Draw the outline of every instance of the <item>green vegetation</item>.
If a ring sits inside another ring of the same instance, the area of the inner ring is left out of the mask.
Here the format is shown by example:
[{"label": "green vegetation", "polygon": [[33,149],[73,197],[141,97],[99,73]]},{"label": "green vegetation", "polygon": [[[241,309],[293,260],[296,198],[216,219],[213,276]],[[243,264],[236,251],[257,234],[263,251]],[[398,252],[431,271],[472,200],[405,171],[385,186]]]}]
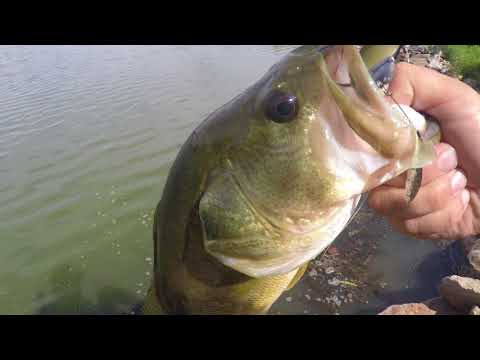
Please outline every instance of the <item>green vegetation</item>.
[{"label": "green vegetation", "polygon": [[455,72],[464,76],[480,81],[480,45],[443,45],[439,46],[443,53],[445,57],[452,65]]}]

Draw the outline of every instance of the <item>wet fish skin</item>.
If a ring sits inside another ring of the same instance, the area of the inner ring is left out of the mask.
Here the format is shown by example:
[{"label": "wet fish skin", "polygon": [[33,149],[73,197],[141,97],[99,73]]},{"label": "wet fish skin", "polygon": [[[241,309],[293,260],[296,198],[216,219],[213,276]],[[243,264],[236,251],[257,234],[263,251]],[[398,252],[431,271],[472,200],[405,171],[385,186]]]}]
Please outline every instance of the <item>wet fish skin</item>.
[{"label": "wet fish skin", "polygon": [[309,261],[323,251],[343,229],[355,212],[360,197],[371,189],[428,160],[431,148],[420,143],[415,129],[389,107],[368,72],[369,58],[350,45],[327,46],[310,45],[297,48],[275,65],[254,85],[209,116],[191,135],[182,147],[171,169],[154,217],[154,278],[143,313],[192,314],[264,314],[284,291],[291,288],[301,278]]}]

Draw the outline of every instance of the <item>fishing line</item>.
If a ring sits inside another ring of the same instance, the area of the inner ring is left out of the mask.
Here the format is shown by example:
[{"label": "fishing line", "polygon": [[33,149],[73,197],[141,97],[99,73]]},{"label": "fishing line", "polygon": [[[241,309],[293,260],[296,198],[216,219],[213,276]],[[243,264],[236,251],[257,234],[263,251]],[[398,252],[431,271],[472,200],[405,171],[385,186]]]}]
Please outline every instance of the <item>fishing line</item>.
[{"label": "fishing line", "polygon": [[[411,126],[415,127],[413,124],[413,123],[406,113],[402,108],[400,104],[397,102],[393,96],[393,95],[389,90],[387,93],[386,91],[386,96],[388,96],[392,99],[403,114],[408,121]],[[417,128],[416,130],[417,134],[420,138],[421,136],[421,135]]]},{"label": "fishing line", "polygon": [[[392,92],[388,91],[386,91],[386,96],[388,96],[392,99],[411,125],[413,126],[413,124],[411,120],[405,112],[400,105],[395,99],[393,96]],[[392,56],[395,62],[398,63],[398,60],[401,52],[403,49],[406,53],[405,46],[406,45],[400,45],[395,54]],[[418,130],[417,131],[417,135],[420,136],[421,136]]]}]

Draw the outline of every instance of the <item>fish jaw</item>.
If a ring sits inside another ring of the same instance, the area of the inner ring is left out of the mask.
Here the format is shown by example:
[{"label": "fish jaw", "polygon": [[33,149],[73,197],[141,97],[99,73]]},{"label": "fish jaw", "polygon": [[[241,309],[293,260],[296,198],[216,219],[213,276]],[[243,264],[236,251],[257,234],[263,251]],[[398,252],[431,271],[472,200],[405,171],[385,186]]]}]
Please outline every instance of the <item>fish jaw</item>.
[{"label": "fish jaw", "polygon": [[355,133],[372,147],[378,153],[387,159],[404,159],[413,153],[415,144],[415,131],[413,127],[398,118],[392,111],[371,77],[357,49],[353,46],[343,46],[345,62],[348,66],[350,77],[350,83],[355,84],[354,89],[355,93],[344,91],[331,76],[323,57],[318,59],[323,76],[332,95],[345,120]]},{"label": "fish jaw", "polygon": [[[204,244],[206,251],[224,265],[237,271],[253,278],[258,278],[281,275],[288,273],[304,264],[317,256],[331,244],[344,229],[355,212],[359,202],[360,196],[343,201],[335,207],[330,209],[328,218],[323,219],[324,225],[319,227],[315,230],[301,235],[287,229],[280,231],[280,236],[279,243],[276,244],[277,249],[285,250],[275,256],[253,257],[248,256],[249,250],[247,247],[243,253],[243,256],[229,254],[228,252],[214,247],[211,242],[205,239]],[[222,247],[238,246],[239,242],[237,239],[221,239]],[[261,246],[261,241],[257,246]],[[254,252],[258,252],[258,247]]]},{"label": "fish jaw", "polygon": [[[369,46],[365,54],[361,55],[355,46],[338,46],[336,51],[343,54],[339,64],[334,64],[335,68],[343,69],[340,75],[332,70],[332,62],[328,55],[318,58],[318,65],[322,73],[322,78],[332,95],[327,105],[338,110],[334,116],[325,113],[324,109],[320,109],[318,117],[322,123],[317,131],[312,131],[311,147],[324,164],[328,164],[328,170],[345,179],[345,184],[350,182],[349,190],[344,191],[345,196],[358,194],[358,191],[365,192],[388,181],[394,177],[411,168],[417,169],[429,164],[435,157],[433,142],[418,136],[425,131],[426,124],[425,119],[414,110],[404,105],[398,106],[386,101],[384,92],[378,88],[361,56],[366,57],[367,66],[381,62],[382,56],[393,56],[398,46]],[[321,132],[331,132],[326,136]],[[326,153],[330,155],[321,157]]]}]

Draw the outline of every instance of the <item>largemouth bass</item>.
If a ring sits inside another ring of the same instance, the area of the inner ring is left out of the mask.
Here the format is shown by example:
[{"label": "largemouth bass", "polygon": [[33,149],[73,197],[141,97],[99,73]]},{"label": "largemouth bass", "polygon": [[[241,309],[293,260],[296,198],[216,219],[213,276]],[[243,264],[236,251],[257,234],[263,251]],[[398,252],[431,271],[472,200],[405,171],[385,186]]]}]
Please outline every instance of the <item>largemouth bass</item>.
[{"label": "largemouth bass", "polygon": [[154,279],[144,307],[144,313],[189,314],[265,314],[284,291],[292,287],[301,277],[309,262],[331,244],[348,223],[358,207],[360,197],[371,189],[410,169],[419,169],[434,159],[433,143],[420,139],[416,129],[398,107],[391,107],[374,81],[375,76],[383,74],[397,46],[370,46],[360,49],[351,45],[322,46],[305,44],[289,53],[252,86],[212,114],[196,128],[181,149],[170,171],[154,220]]}]

